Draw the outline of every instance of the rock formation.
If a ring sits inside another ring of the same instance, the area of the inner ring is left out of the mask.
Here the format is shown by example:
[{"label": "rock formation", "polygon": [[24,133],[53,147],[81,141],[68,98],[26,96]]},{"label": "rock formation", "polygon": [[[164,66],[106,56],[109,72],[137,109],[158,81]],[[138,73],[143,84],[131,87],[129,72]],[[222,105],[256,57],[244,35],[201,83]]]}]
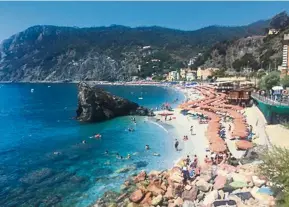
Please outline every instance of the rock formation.
[{"label": "rock formation", "polygon": [[82,82],[78,86],[78,108],[76,112],[78,120],[84,122],[98,122],[111,119],[115,117],[129,115],[153,116],[153,112],[146,108],[140,106],[136,103],[132,102],[128,100],[111,94],[107,92],[100,88],[90,86],[86,83]]}]

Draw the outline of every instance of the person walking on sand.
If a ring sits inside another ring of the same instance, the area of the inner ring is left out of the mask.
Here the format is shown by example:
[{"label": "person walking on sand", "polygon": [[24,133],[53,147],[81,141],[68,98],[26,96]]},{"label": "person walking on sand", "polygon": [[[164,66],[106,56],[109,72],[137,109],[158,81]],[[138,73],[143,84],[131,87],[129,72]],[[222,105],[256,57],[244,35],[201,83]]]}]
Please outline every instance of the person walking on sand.
[{"label": "person walking on sand", "polygon": [[194,126],[192,125],[190,129],[191,135],[194,135]]},{"label": "person walking on sand", "polygon": [[178,147],[179,143],[177,139],[175,139],[175,146],[174,144],[176,151],[178,151]]}]

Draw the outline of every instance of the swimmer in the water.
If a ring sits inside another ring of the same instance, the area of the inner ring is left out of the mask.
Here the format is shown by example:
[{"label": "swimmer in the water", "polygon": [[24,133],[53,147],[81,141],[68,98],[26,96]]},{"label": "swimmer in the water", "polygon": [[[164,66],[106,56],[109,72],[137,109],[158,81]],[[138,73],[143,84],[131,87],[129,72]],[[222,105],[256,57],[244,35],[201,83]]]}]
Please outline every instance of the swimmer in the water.
[{"label": "swimmer in the water", "polygon": [[131,155],[129,153],[127,156],[127,159],[130,159],[131,157]]},{"label": "swimmer in the water", "polygon": [[160,154],[158,153],[153,153],[153,156],[160,156]]},{"label": "swimmer in the water", "polygon": [[151,149],[150,148],[149,145],[146,145],[145,148],[147,150]]},{"label": "swimmer in the water", "polygon": [[83,139],[82,144],[86,144],[86,141],[84,140]]},{"label": "swimmer in the water", "polygon": [[61,153],[57,151],[56,151],[52,153],[55,155],[59,155]]},{"label": "swimmer in the water", "polygon": [[106,149],[105,154],[108,154],[108,150],[107,151]]}]

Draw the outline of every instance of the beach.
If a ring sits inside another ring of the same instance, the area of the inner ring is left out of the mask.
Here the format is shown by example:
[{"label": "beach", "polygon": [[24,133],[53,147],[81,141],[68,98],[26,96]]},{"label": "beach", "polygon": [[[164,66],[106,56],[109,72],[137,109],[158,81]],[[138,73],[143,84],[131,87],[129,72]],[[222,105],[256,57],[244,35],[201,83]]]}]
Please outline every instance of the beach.
[{"label": "beach", "polygon": [[[226,204],[230,199],[230,203],[239,206],[249,207],[254,206],[275,206],[274,198],[269,190],[267,190],[270,185],[263,177],[259,177],[257,170],[257,164],[250,162],[257,161],[256,158],[249,158],[249,163],[241,163],[242,159],[246,152],[243,147],[239,148],[238,143],[246,143],[249,149],[254,148],[251,138],[252,132],[258,137],[252,141],[257,144],[266,146],[270,145],[266,132],[261,132],[266,125],[264,120],[259,112],[256,108],[245,108],[224,103],[224,95],[216,92],[208,86],[198,86],[195,88],[187,88],[175,87],[176,90],[180,90],[186,97],[186,101],[177,107],[170,108],[166,102],[162,108],[167,108],[155,112],[156,116],[148,119],[164,128],[168,133],[168,137],[163,137],[171,146],[171,154],[175,156],[175,160],[170,167],[162,171],[158,171],[154,170],[149,172],[143,171],[136,175],[127,178],[120,193],[111,193],[107,192],[93,207],[102,207],[110,205],[125,206],[167,206],[171,207],[180,206],[212,206],[212,204]],[[250,198],[241,199],[240,194],[250,195]],[[198,161],[196,167],[193,161],[196,154]],[[179,142],[177,149],[174,149],[175,139]],[[260,195],[259,191],[265,190],[269,193]],[[215,158],[211,157],[211,153],[216,154]],[[189,155],[190,161],[185,160]],[[206,155],[211,159],[204,159]],[[190,130],[193,125],[193,134]],[[254,124],[253,131],[250,126]],[[219,107],[221,102],[223,107]],[[221,134],[225,133],[225,137]]]},{"label": "beach", "polygon": [[[203,161],[207,153],[206,150],[208,147],[208,142],[206,136],[205,138],[205,133],[207,128],[207,124],[199,124],[199,121],[194,119],[188,115],[183,115],[180,108],[176,107],[172,111],[168,111],[164,110],[155,112],[156,116],[155,119],[159,120],[158,123],[171,126],[174,128],[173,135],[173,140],[177,139],[180,144],[179,145],[180,150],[179,151],[179,157],[176,157],[176,163],[182,158],[186,158],[188,154],[192,160],[194,155],[197,155],[200,161]],[[201,97],[194,92],[194,89],[183,89],[177,88],[182,92],[183,92],[187,100],[195,100]],[[167,119],[162,115],[166,113],[173,114],[168,116],[167,115]],[[183,140],[184,136],[188,136],[188,140],[185,141]],[[190,130],[193,125],[193,134]]]}]

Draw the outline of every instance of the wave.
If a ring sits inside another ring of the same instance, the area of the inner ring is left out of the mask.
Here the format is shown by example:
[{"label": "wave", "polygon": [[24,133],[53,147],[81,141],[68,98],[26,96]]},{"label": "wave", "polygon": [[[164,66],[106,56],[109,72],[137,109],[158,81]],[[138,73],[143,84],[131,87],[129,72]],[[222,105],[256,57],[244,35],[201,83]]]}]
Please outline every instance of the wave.
[{"label": "wave", "polygon": [[161,128],[167,133],[169,133],[169,132],[164,126],[160,124],[155,121],[151,120],[148,120],[148,122],[149,122],[156,125]]}]

